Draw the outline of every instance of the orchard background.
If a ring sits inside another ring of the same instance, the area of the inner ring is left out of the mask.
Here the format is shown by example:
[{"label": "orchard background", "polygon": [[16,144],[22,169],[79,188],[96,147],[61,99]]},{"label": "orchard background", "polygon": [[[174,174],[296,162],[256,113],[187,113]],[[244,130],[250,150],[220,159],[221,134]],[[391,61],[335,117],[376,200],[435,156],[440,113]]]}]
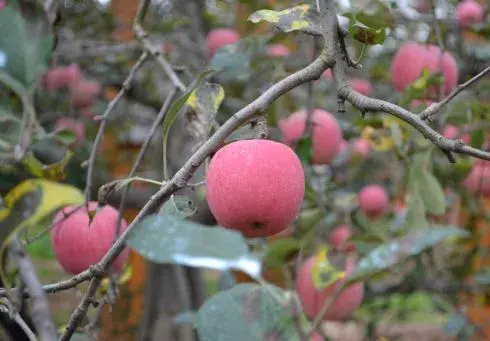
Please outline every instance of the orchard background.
[{"label": "orchard background", "polygon": [[350,0],[283,1],[279,0],[183,1],[54,1],[0,0],[0,272],[0,340],[401,340],[490,340],[490,133],[490,6],[485,0]]}]

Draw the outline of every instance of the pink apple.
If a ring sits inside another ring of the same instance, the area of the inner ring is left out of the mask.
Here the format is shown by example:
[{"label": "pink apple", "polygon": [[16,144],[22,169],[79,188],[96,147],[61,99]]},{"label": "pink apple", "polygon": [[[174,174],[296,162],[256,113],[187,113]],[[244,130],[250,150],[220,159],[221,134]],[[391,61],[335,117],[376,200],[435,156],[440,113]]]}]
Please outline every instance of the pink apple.
[{"label": "pink apple", "polygon": [[61,117],[56,121],[55,126],[58,129],[67,129],[71,131],[75,134],[76,138],[74,145],[78,144],[84,141],[85,137],[85,126],[83,122],[81,122],[69,117]]},{"label": "pink apple", "polygon": [[472,169],[463,182],[463,185],[467,190],[469,192],[476,195],[490,196],[490,161],[482,160],[477,160],[474,165]]},{"label": "pink apple", "polygon": [[99,95],[101,91],[101,86],[97,81],[85,80],[87,79],[82,79],[75,83],[70,86],[70,96],[72,103],[76,108],[81,109],[89,107],[94,104],[96,99]]},{"label": "pink apple", "polygon": [[[337,121],[333,115],[326,111],[319,109],[314,109],[312,117],[312,134],[313,156],[311,160],[313,164],[327,164],[331,162],[339,152],[342,136],[342,131]],[[281,119],[278,124],[282,134],[284,144],[292,145],[298,141],[303,135],[306,127],[307,111],[301,110],[284,119]]]},{"label": "pink apple", "polygon": [[268,46],[266,50],[267,55],[275,57],[285,57],[289,55],[290,53],[290,51],[288,47],[282,44],[273,44],[269,46]]},{"label": "pink apple", "polygon": [[[99,262],[111,247],[113,243],[117,226],[118,211],[114,208],[108,205],[104,206],[100,211],[95,212],[98,202],[89,202],[89,211],[95,214],[90,222],[89,215],[85,206],[70,214],[77,206],[68,206],[57,213],[54,219],[55,223],[52,230],[51,235],[52,246],[56,257],[61,266],[68,272],[72,274],[77,274],[86,270],[91,266]],[[129,250],[125,249],[116,259],[113,265],[115,271],[122,271],[129,254]],[[127,228],[127,224],[125,220],[121,221],[121,232]]]},{"label": "pink apple", "polygon": [[371,151],[371,146],[369,141],[365,139],[359,138],[360,139],[356,139],[353,143],[353,155],[361,159],[364,159],[368,157]]},{"label": "pink apple", "polygon": [[459,128],[455,126],[449,124],[445,126],[442,134],[445,138],[450,139],[462,139],[465,144],[469,144],[471,140],[470,134],[466,133],[465,133],[461,135],[461,132]]},{"label": "pink apple", "polygon": [[227,144],[216,153],[211,160],[206,178],[206,197],[211,211],[220,225],[232,229],[241,231],[247,237],[266,237],[279,233],[291,225],[299,213],[304,195],[305,185],[303,168],[299,159],[292,149],[282,143],[266,140],[241,140]]},{"label": "pink apple", "polygon": [[367,185],[360,190],[359,196],[359,200],[360,210],[369,218],[376,218],[380,216],[387,211],[389,204],[389,199],[388,195],[386,191],[382,186],[376,185]]},{"label": "pink apple", "polygon": [[209,57],[212,57],[218,50],[224,46],[228,45],[233,44],[239,40],[240,40],[240,36],[235,30],[228,28],[220,28],[212,30],[208,33],[206,42],[207,46],[207,52]]},{"label": "pink apple", "polygon": [[[319,313],[327,300],[330,300],[338,285],[342,285],[343,280],[339,280],[330,286],[322,290],[317,290],[314,285],[312,277],[312,269],[315,263],[315,257],[311,257],[299,268],[296,280],[296,289],[304,311],[307,316],[312,320]],[[361,305],[364,295],[364,287],[363,283],[355,283],[343,289],[324,316],[324,320],[340,321],[344,320]],[[351,275],[355,269],[355,264],[352,259],[347,258],[345,267],[346,275]]]},{"label": "pink apple", "polygon": [[477,2],[473,0],[465,0],[460,2],[456,8],[456,20],[460,28],[465,28],[474,24],[482,22],[484,19],[484,8]]},{"label": "pink apple", "polygon": [[366,96],[370,96],[372,94],[373,90],[372,84],[369,81],[361,79],[354,78],[349,81],[350,84],[353,89],[354,90]]},{"label": "pink apple", "polygon": [[72,84],[78,82],[82,77],[81,71],[76,64],[71,64],[68,66],[61,66],[52,68],[47,71],[43,78],[43,82],[44,86],[47,90],[58,90],[64,88],[68,88]]},{"label": "pink apple", "polygon": [[[442,68],[442,74],[444,78],[444,93],[449,94],[456,86],[458,82],[458,70],[456,62],[454,58],[449,52],[444,52],[441,58],[441,52],[440,48],[434,45],[421,44],[416,42],[411,41],[403,44],[394,56],[391,67],[391,78],[395,89],[400,92],[402,91],[420,77],[424,68],[429,69],[431,73],[439,72]],[[438,89],[434,86],[430,92],[437,94]]]}]

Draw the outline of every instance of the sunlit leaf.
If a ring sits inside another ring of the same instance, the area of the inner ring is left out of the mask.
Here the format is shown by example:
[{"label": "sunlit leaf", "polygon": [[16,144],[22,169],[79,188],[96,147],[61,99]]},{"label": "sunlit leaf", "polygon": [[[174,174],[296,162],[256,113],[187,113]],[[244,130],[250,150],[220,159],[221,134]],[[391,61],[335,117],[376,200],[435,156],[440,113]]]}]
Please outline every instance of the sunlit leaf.
[{"label": "sunlit leaf", "polygon": [[21,162],[31,174],[37,177],[44,178],[50,180],[55,180],[57,181],[65,179],[65,169],[74,153],[70,150],[66,150],[65,156],[58,162],[46,165],[37,158],[31,150],[22,158]]},{"label": "sunlit leaf", "polygon": [[146,258],[157,263],[169,263],[220,270],[234,269],[243,271],[253,277],[257,277],[261,271],[261,263],[259,258],[249,252],[246,241],[240,233],[220,227],[209,227],[190,221],[185,220],[173,215],[167,214],[163,215],[152,215],[141,221],[128,238],[127,245]]},{"label": "sunlit leaf", "polygon": [[341,14],[349,19],[349,33],[353,38],[362,43],[369,45],[374,45],[383,44],[386,37],[386,31],[387,23],[381,18],[377,15],[372,15],[361,12],[359,13],[347,13]]},{"label": "sunlit leaf", "polygon": [[423,251],[436,245],[444,240],[452,238],[461,238],[470,236],[468,232],[460,228],[452,226],[434,226],[413,231],[406,235],[374,249],[358,263],[357,267],[353,275],[349,280],[356,281],[371,277],[390,268],[391,267],[419,254]]},{"label": "sunlit leaf", "polygon": [[319,14],[316,9],[306,4],[305,4],[279,11],[269,10],[260,10],[252,14],[247,20],[257,23],[263,21],[271,23],[284,32],[299,31],[310,34],[317,35],[321,35],[321,24]]},{"label": "sunlit leaf", "polygon": [[295,325],[295,314],[299,314],[301,310],[297,296],[286,292],[281,289],[271,285],[261,286],[254,284],[240,284],[229,290],[221,292],[207,300],[199,310],[195,319],[195,325],[200,341],[223,341],[227,340],[242,341],[262,341],[266,340],[289,341],[298,341],[299,337]]}]

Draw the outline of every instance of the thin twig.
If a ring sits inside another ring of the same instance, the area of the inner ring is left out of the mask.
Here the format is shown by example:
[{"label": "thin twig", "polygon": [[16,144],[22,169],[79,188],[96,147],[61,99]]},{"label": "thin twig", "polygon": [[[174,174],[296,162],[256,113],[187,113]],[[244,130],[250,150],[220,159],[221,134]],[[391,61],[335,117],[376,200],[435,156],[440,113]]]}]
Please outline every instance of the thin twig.
[{"label": "thin twig", "polygon": [[478,74],[466,82],[457,86],[448,96],[441,101],[436,103],[431,104],[430,106],[420,113],[420,118],[423,120],[431,119],[430,118],[437,113],[445,106],[455,97],[461,92],[482,78],[490,72],[490,65]]},{"label": "thin twig", "polygon": [[58,6],[56,0],[46,0],[44,4],[44,10],[49,20],[50,24],[52,24],[56,21],[58,9]]},{"label": "thin twig", "polygon": [[41,283],[37,277],[35,269],[28,256],[22,248],[17,237],[13,237],[11,247],[12,255],[19,268],[20,275],[22,278],[30,295],[31,307],[33,321],[41,340],[42,341],[53,341],[57,339],[56,330],[52,318],[48,302],[42,287]]},{"label": "thin twig", "polygon": [[[177,91],[173,89],[165,101],[160,111],[155,119],[146,139],[141,147],[137,156],[127,177],[129,178],[133,177],[137,170],[146,152],[155,133],[158,128],[162,123],[165,117],[175,95]],[[128,185],[123,190],[119,207],[119,214],[117,222],[117,226],[115,240],[116,240],[119,235],[120,231],[120,226],[122,219],[122,214],[125,209],[126,199],[128,194],[131,187],[132,186]]]},{"label": "thin twig", "polygon": [[133,79],[137,71],[143,64],[148,56],[149,53],[143,52],[138,60],[134,65],[125,81],[124,81],[120,90],[116,96],[109,104],[102,116],[102,121],[100,125],[93,145],[91,151],[90,156],[88,162],[88,167],[86,181],[85,194],[85,198],[87,204],[91,196],[93,172],[95,164],[95,159],[97,152],[98,146],[101,141],[103,137],[108,119],[109,116],[116,106],[121,99],[130,88]]},{"label": "thin twig", "polygon": [[177,87],[180,91],[184,92],[186,90],[186,86],[184,84],[177,75],[174,70],[172,66],[163,56],[161,50],[152,43],[148,37],[147,33],[140,24],[136,22],[133,27],[133,28],[138,39],[141,43],[147,52],[151,54],[162,68],[169,78],[175,87]]},{"label": "thin twig", "polygon": [[320,311],[315,317],[312,323],[311,329],[308,333],[308,337],[312,338],[311,337],[317,330],[321,325],[321,323],[323,320],[328,311],[336,300],[344,288],[345,286],[345,282],[341,282],[336,284],[335,289],[331,296],[324,302],[322,307],[321,307]]}]

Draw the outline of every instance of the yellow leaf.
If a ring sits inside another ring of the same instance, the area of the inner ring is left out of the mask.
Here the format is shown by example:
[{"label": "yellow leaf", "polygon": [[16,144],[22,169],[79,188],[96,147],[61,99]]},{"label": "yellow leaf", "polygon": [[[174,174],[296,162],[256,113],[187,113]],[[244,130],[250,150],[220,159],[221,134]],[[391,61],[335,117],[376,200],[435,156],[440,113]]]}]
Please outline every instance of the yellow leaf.
[{"label": "yellow leaf", "polygon": [[[127,283],[131,278],[132,276],[132,266],[130,265],[125,268],[125,269],[123,274],[118,278],[117,283],[120,285]],[[108,291],[109,285],[109,278],[104,278],[101,283],[100,292],[105,295]]]},{"label": "yellow leaf", "polygon": [[328,257],[328,251],[329,249],[327,245],[323,245],[320,249],[315,256],[315,262],[312,268],[312,278],[314,286],[317,290],[321,290],[331,285],[337,281],[345,277],[346,275],[345,271],[338,270],[335,266],[332,265]]},{"label": "yellow leaf", "polygon": [[[0,258],[5,250],[5,246],[13,233],[37,225],[50,214],[61,208],[69,205],[82,204],[84,201],[83,193],[75,187],[46,180],[38,179],[29,179],[22,182],[11,190],[5,197],[5,206],[0,209]],[[2,268],[0,266],[0,276],[5,279],[2,272]],[[4,283],[8,289],[8,283]]]}]

